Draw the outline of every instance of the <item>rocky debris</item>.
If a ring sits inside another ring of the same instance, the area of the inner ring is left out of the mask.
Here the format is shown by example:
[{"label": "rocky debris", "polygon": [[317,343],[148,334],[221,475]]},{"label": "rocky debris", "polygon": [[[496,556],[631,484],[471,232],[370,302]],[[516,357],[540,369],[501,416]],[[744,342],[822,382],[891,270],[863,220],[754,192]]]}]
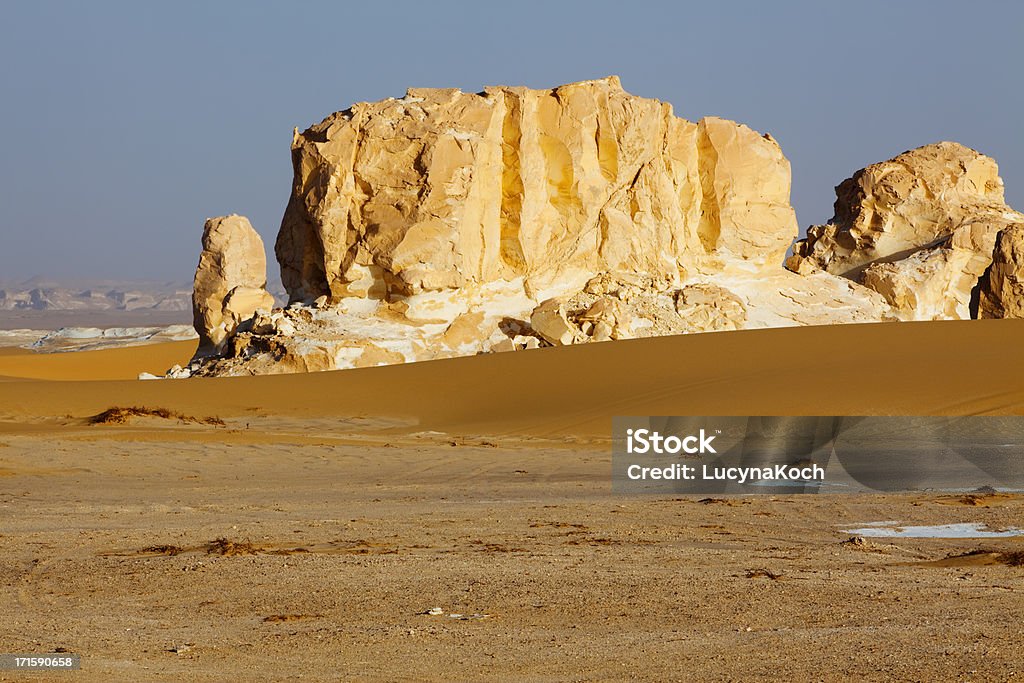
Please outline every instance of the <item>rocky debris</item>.
[{"label": "rocky debris", "polygon": [[675,295],[675,306],[678,313],[694,331],[716,331],[741,329],[746,321],[746,308],[739,297],[722,287],[710,284],[695,284],[680,289]]},{"label": "rocky debris", "polygon": [[560,297],[550,299],[542,303],[531,313],[530,324],[537,336],[553,346],[566,345],[588,341],[606,341],[614,339],[628,339],[634,336],[632,327],[633,313],[630,306],[614,296],[603,296],[587,300],[594,295],[581,294],[574,297]]},{"label": "rocky debris", "polygon": [[723,273],[702,281],[676,286],[628,275],[605,273],[594,278],[579,292],[546,300],[532,312],[527,334],[535,334],[546,345],[555,346],[599,341],[742,329],[750,327],[773,327],[806,324],[834,324],[838,322],[868,322],[895,319],[890,308],[879,294],[848,281],[823,273],[803,277],[781,270],[775,273]]},{"label": "rocky debris", "polygon": [[[241,325],[219,356],[199,359],[181,373],[199,375],[271,374],[353,368],[482,353],[532,349],[548,346],[731,329],[725,318],[738,325],[742,309],[748,313],[742,328],[874,321],[891,318],[891,311],[879,294],[841,278],[822,273],[804,277],[780,269],[773,274],[760,271],[723,273],[707,281],[679,286],[628,275],[606,273],[593,278],[582,290],[547,299],[538,304],[525,300],[499,318],[464,312],[451,323],[436,319],[410,323],[406,302],[394,303],[350,297],[324,309],[297,303],[270,313],[258,313]],[[683,308],[684,316],[677,311],[677,302],[689,301],[694,310]],[[722,295],[722,303],[709,303],[712,294]]]},{"label": "rocky debris", "polygon": [[545,341],[552,346],[569,345],[575,343],[580,335],[577,327],[569,320],[566,308],[566,301],[560,298],[552,298],[542,303],[531,313],[530,322],[532,329]]},{"label": "rocky debris", "polygon": [[682,332],[678,316],[671,309],[671,293],[665,289],[664,284],[622,273],[605,273],[592,278],[580,291],[545,300],[531,312],[529,330],[548,345],[564,345],[652,336],[657,330],[671,329],[675,333]]},{"label": "rocky debris", "polygon": [[284,312],[279,310],[271,313],[259,309],[244,327],[243,331],[248,331],[258,335],[279,335],[290,336],[295,334],[296,329],[295,325]]},{"label": "rocky debris", "polygon": [[1001,231],[996,238],[991,267],[984,278],[979,284],[979,301],[977,318],[1024,318],[1024,224],[1015,224]]},{"label": "rocky debris", "polygon": [[182,368],[182,366],[176,364],[169,369],[165,375],[166,378],[173,379],[185,379],[191,376],[190,368]]},{"label": "rocky debris", "polygon": [[956,143],[942,142],[908,151],[890,160],[864,168],[836,187],[835,215],[830,224],[810,227],[807,238],[797,242],[786,266],[801,275],[821,270],[847,277],[881,294],[902,320],[959,319],[974,317],[971,304],[977,284],[991,264],[996,236],[1011,223],[1024,222],[1024,216],[1004,204],[1002,183],[995,160]]},{"label": "rocky debris", "polygon": [[542,344],[542,339],[538,336],[517,335],[500,339],[492,344],[487,350],[490,352],[499,352],[525,350],[540,348]]},{"label": "rocky debris", "polygon": [[193,311],[195,328],[201,340],[197,355],[208,355],[223,351],[229,339],[243,321],[248,321],[258,310],[269,311],[274,307],[274,298],[266,289],[266,258],[262,239],[244,216],[231,215],[208,219],[205,224],[202,241],[203,248],[195,275],[193,295]]},{"label": "rocky debris", "polygon": [[632,324],[633,316],[628,306],[623,302],[613,297],[605,296],[600,298],[588,307],[578,318],[583,333],[591,337],[596,341],[603,341],[633,338]]}]

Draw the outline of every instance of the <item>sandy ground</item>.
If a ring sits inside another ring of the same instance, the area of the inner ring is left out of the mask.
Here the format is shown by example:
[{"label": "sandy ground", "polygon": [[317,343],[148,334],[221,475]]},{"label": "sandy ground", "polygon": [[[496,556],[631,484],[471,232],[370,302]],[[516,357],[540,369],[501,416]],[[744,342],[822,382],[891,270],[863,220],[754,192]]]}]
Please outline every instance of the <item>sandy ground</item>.
[{"label": "sandy ground", "polygon": [[143,371],[162,373],[170,364],[186,362],[195,342],[44,356],[24,351],[0,356],[0,376],[20,383],[0,382],[0,422],[37,422],[64,415],[93,415],[113,405],[155,405],[184,413],[240,417],[257,414],[300,418],[393,419],[418,429],[478,435],[528,434],[607,438],[612,415],[756,415],[989,414],[1024,413],[1024,363],[1019,362],[1019,351],[1024,345],[1024,320],[981,320],[772,329],[653,338],[315,374],[169,381],[123,381]]},{"label": "sandy ground", "polygon": [[[615,414],[771,414],[1024,413],[1024,364],[1015,362],[1024,334],[1019,320],[772,330],[635,341],[304,376],[142,382],[123,379],[188,358],[188,343],[58,355],[0,354],[0,473],[0,652],[80,652],[84,668],[75,674],[0,674],[0,680],[172,681],[362,680],[1024,680],[1024,567],[1013,565],[1024,547],[1022,539],[873,539],[850,544],[847,529],[889,519],[905,524],[985,523],[994,528],[1024,525],[1024,497],[1010,495],[971,497],[941,493],[664,499],[618,496],[610,492],[609,418]],[[180,416],[135,418],[121,425],[88,425],[88,417],[113,406],[164,407]]]}]

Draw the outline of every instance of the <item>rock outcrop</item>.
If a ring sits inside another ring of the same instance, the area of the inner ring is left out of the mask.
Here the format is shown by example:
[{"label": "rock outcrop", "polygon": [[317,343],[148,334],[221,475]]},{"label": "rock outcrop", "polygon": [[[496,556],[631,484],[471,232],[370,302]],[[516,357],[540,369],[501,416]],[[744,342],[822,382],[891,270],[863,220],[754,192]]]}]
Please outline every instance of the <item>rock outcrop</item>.
[{"label": "rock outcrop", "polygon": [[795,271],[803,261],[835,274],[855,278],[871,263],[897,260],[923,248],[932,246],[949,237],[961,225],[987,219],[998,222],[1013,212],[1005,205],[1001,180],[994,160],[957,143],[941,142],[905,152],[890,160],[866,167],[836,187],[835,214],[830,224],[810,227],[807,239],[797,242],[788,264]]},{"label": "rock outcrop", "polygon": [[[931,145],[863,170],[839,186],[834,223],[812,228],[783,268],[784,255],[799,233],[789,198],[790,168],[776,141],[740,124],[710,117],[694,123],[675,117],[667,103],[629,95],[614,77],[542,90],[498,86],[473,95],[450,89],[410,89],[404,98],[357,104],[293,137],[293,188],[275,247],[290,304],[271,311],[262,292],[262,248],[255,233],[235,225],[228,241],[207,245],[196,281],[197,327],[214,355],[196,360],[186,372],[222,375],[326,370],[661,335],[781,326],[968,316],[977,311],[1003,316],[1019,309],[1019,244],[1006,228],[1020,216],[1003,204],[1001,183],[993,160],[951,142]],[[236,251],[249,270],[233,271]]]},{"label": "rock outcrop", "polygon": [[[292,304],[253,325],[228,317],[236,329],[221,338],[219,357],[196,368],[199,373],[226,374],[342,368],[562,344],[751,326],[880,319],[888,310],[880,296],[833,279],[826,286],[782,270],[780,264],[799,229],[789,200],[790,166],[775,140],[738,123],[710,117],[694,123],[675,117],[669,104],[628,94],[614,77],[542,90],[499,86],[474,94],[448,89],[410,89],[404,98],[357,104],[293,136],[294,183],[275,249]],[[687,302],[699,291],[676,297],[681,287],[715,286],[729,298],[719,306]]]},{"label": "rock outcrop", "polygon": [[959,319],[974,317],[971,304],[978,282],[992,263],[992,253],[998,233],[1024,217],[1004,203],[1002,183],[994,160],[956,143],[942,142],[908,151],[890,160],[864,168],[836,187],[835,215],[830,224],[810,227],[807,238],[796,243],[786,266],[800,274],[821,270],[847,277],[883,295],[900,320]]},{"label": "rock outcrop", "polygon": [[613,271],[640,272],[667,278],[719,269],[725,260],[740,260],[775,267],[797,233],[795,214],[789,203],[790,166],[775,141],[739,124],[710,117],[695,124],[673,116],[670,104],[629,95],[614,77],[542,90],[498,86],[477,94],[441,89],[410,89],[404,98],[355,105],[294,136],[292,150],[295,179],[276,248],[284,283],[294,301],[355,296],[389,299],[521,280],[528,295],[579,286],[598,273]]},{"label": "rock outcrop", "polygon": [[227,343],[242,323],[251,319],[257,311],[270,311],[274,306],[274,297],[266,291],[266,258],[262,239],[244,216],[231,215],[209,219],[205,222],[202,240],[203,248],[194,279],[193,302],[194,326],[200,337],[199,357],[224,352]]}]

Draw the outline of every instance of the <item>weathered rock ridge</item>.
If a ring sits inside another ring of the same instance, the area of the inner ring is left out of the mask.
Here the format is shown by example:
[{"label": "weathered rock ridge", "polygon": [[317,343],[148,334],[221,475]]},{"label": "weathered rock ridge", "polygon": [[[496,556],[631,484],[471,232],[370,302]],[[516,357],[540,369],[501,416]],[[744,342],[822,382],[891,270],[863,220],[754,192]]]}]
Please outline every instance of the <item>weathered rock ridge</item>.
[{"label": "weathered rock ridge", "polygon": [[357,104],[293,136],[294,182],[275,248],[290,306],[272,311],[260,295],[265,279],[251,230],[237,229],[222,243],[205,246],[196,281],[196,325],[213,356],[195,360],[189,371],[203,375],[325,370],[657,335],[799,325],[1012,313],[1019,310],[1019,239],[1001,235],[1020,216],[1002,203],[1002,185],[993,160],[951,142],[932,145],[865,169],[839,186],[834,223],[812,228],[783,268],[782,263],[799,230],[789,200],[790,166],[776,141],[743,125],[712,117],[693,123],[674,116],[670,104],[627,94],[614,77],[542,90],[498,86],[473,95],[450,89],[410,89],[404,98]]}]

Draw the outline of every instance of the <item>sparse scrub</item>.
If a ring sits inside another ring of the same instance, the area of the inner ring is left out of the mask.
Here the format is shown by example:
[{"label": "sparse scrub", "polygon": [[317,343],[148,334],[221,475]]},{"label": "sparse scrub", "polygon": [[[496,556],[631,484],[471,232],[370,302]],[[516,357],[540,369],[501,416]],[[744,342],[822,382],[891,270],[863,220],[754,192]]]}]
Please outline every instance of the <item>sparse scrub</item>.
[{"label": "sparse scrub", "polygon": [[107,425],[126,424],[136,417],[152,417],[169,420],[176,420],[182,423],[204,424],[222,427],[227,425],[222,418],[216,417],[199,417],[191,416],[164,408],[153,408],[133,406],[134,407],[112,407],[88,419],[89,425]]}]

